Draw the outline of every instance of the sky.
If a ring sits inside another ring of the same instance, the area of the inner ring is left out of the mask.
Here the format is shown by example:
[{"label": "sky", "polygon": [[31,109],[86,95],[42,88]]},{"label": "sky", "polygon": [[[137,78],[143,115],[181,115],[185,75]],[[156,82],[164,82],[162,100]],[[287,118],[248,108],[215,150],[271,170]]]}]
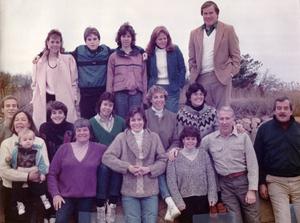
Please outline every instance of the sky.
[{"label": "sky", "polygon": [[[64,40],[64,46],[67,51],[72,51],[78,46],[84,44],[83,33],[86,27],[90,26],[95,27],[99,30],[101,37],[101,43],[113,48],[117,47],[115,40],[116,34],[120,26],[125,22],[130,22],[137,34],[137,45],[146,48],[153,30],[157,26],[164,25],[169,31],[173,41],[182,51],[187,65],[188,59],[188,46],[190,31],[202,25],[203,20],[199,10],[204,1],[188,0],[92,0],[87,1],[81,0],[1,0],[0,29],[0,69],[11,74],[27,74],[31,73],[33,57],[43,50],[45,40],[49,31],[54,28],[58,29],[62,32]],[[299,0],[253,0],[249,1],[233,0],[220,0],[216,2],[220,9],[219,20],[225,23],[233,25],[238,36],[242,55],[250,54],[253,59],[261,61],[264,65],[260,69],[261,74],[267,70],[281,80],[287,82],[300,81],[300,71],[299,67],[300,57],[300,19]]]}]

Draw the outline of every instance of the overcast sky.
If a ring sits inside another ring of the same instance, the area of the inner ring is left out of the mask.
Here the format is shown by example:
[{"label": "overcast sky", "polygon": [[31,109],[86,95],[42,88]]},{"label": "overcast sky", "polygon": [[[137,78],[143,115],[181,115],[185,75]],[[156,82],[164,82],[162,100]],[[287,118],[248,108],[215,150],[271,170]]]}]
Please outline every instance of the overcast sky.
[{"label": "overcast sky", "polygon": [[[75,0],[1,0],[0,68],[6,72],[13,74],[21,73],[23,74],[31,72],[32,66],[32,58],[43,49],[46,36],[51,29],[56,28],[62,32],[64,40],[64,46],[68,52],[73,50],[79,45],[84,44],[83,33],[85,28],[89,26],[97,27],[101,36],[101,44],[105,44],[112,48],[117,46],[114,40],[118,29],[125,22],[129,21],[137,33],[137,45],[145,48],[155,27],[161,25],[166,26],[170,33],[174,43],[182,50],[186,63],[188,59],[188,44],[190,31],[203,24],[200,8],[205,1],[193,0]],[[249,54],[256,60],[260,61],[265,65],[259,70],[263,72],[267,69],[283,81],[300,81],[300,71],[299,67],[300,59],[300,19],[299,0],[253,0],[249,1],[233,0],[220,0],[216,2],[220,9],[219,20],[234,26],[240,41],[241,54]]]}]

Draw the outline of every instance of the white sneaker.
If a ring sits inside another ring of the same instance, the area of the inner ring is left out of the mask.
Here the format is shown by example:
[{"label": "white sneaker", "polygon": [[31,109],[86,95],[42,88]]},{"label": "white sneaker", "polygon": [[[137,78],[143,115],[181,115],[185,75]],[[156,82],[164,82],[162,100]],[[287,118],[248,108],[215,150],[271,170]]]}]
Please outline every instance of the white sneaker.
[{"label": "white sneaker", "polygon": [[48,219],[46,218],[44,218],[44,223],[49,223]]},{"label": "white sneaker", "polygon": [[105,206],[101,207],[97,207],[97,223],[104,223],[106,222],[105,217]]},{"label": "white sneaker", "polygon": [[168,208],[170,212],[172,218],[174,219],[180,215],[181,213],[175,204],[171,206],[169,207],[171,208]]},{"label": "white sneaker", "polygon": [[112,223],[110,222],[115,222],[115,217],[116,219],[115,214],[116,208],[116,204],[111,204],[113,203],[109,204],[107,201],[107,213],[106,218],[107,222]]},{"label": "white sneaker", "polygon": [[167,221],[173,222],[174,220],[171,215],[171,213],[169,209],[167,208],[166,214],[164,219]]},{"label": "white sneaker", "polygon": [[17,206],[18,214],[21,215],[25,213],[25,207],[23,203],[21,202],[17,202]]},{"label": "white sneaker", "polygon": [[52,218],[54,217],[50,218],[49,223],[55,223],[56,222],[56,218]]},{"label": "white sneaker", "polygon": [[46,199],[42,201],[46,210],[52,207],[51,206],[51,205],[48,199]]}]

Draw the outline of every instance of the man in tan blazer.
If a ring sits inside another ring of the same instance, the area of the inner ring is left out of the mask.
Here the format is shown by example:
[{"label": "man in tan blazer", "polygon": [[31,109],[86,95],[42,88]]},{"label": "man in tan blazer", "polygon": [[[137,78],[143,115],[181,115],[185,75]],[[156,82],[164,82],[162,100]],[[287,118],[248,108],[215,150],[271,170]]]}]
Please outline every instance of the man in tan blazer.
[{"label": "man in tan blazer", "polygon": [[224,106],[230,106],[230,98],[232,83],[232,77],[238,73],[240,69],[240,63],[241,59],[238,38],[234,30],[233,26],[218,21],[219,9],[215,3],[211,1],[206,1],[201,7],[201,15],[203,16],[204,24],[196,29],[191,31],[189,45],[189,59],[190,81],[192,83],[196,81],[204,86],[207,91],[207,95],[205,99],[207,104],[218,109]]}]

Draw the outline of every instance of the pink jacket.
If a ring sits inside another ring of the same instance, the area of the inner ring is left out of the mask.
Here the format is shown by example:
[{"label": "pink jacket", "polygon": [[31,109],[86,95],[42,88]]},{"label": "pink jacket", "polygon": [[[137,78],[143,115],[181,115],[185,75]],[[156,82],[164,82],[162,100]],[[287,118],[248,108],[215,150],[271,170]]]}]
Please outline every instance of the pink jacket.
[{"label": "pink jacket", "polygon": [[[64,103],[68,107],[67,121],[73,123],[77,119],[77,115],[75,107],[75,102],[77,99],[77,83],[78,75],[77,68],[75,60],[72,55],[62,54],[59,53],[57,65],[56,69],[55,88],[55,92],[56,100]],[[47,58],[48,52],[45,52],[38,62],[38,63],[33,66],[32,79],[32,85],[33,95],[32,99],[31,104],[33,104],[33,119],[38,130],[42,123],[46,122],[46,112],[47,114],[46,105],[46,72],[48,64]]]},{"label": "pink jacket", "polygon": [[[239,41],[237,36],[234,30],[233,26],[218,21],[214,46],[214,69],[215,73],[219,80],[222,84],[226,85],[232,80],[231,74],[235,75],[239,72],[241,59],[239,45]],[[191,76],[190,81],[192,84],[196,80],[202,69],[201,65],[202,61],[203,45],[203,37],[204,29],[198,28],[192,31],[191,30],[189,45],[189,68]]]},{"label": "pink jacket", "polygon": [[107,78],[106,91],[111,92],[115,92],[125,90],[137,90],[142,92],[142,102],[146,104],[147,82],[146,63],[142,60],[142,56],[140,53],[136,53],[129,55],[119,55],[121,50],[117,49],[118,50],[109,57],[107,73]]}]

